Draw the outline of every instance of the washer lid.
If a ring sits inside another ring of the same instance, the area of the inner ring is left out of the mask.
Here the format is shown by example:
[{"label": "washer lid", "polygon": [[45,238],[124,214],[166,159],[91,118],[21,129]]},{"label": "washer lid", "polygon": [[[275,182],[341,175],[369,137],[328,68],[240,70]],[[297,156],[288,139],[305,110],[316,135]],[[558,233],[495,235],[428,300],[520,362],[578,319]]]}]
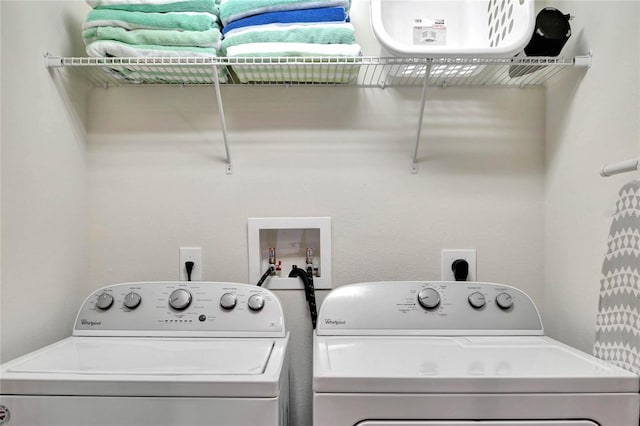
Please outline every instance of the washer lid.
[{"label": "washer lid", "polygon": [[178,340],[156,339],[135,339],[88,338],[71,340],[41,355],[29,358],[8,369],[8,372],[27,373],[85,374],[114,375],[154,375],[169,374],[174,376],[195,374],[202,375],[254,375],[263,373],[274,345],[274,340],[236,340],[228,339],[202,340],[182,339]]},{"label": "washer lid", "polygon": [[174,338],[104,338],[72,337],[6,364],[2,366],[0,383],[4,393],[25,394],[113,395],[216,396],[277,396],[279,389],[280,374],[283,367],[288,339],[238,339],[204,338],[196,339]]},{"label": "washer lid", "polygon": [[432,393],[461,392],[483,393],[506,392],[526,393],[539,392],[575,392],[579,393],[596,392],[639,392],[638,376],[546,337],[529,336],[499,337],[368,337],[316,336],[314,360],[314,391],[319,392],[409,392]]}]

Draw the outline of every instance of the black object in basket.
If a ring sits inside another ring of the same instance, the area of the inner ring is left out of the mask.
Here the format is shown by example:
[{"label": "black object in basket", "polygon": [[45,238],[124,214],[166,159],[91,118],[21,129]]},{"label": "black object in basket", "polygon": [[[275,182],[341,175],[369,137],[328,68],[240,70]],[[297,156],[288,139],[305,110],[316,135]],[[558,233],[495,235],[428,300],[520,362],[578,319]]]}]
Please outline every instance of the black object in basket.
[{"label": "black object in basket", "polygon": [[[558,56],[571,35],[570,16],[552,7],[548,7],[541,10],[537,16],[534,32],[531,39],[528,44],[524,49],[524,55],[529,56]],[[541,69],[544,66],[525,66],[519,65],[509,67],[509,76],[512,78],[519,77]]]}]

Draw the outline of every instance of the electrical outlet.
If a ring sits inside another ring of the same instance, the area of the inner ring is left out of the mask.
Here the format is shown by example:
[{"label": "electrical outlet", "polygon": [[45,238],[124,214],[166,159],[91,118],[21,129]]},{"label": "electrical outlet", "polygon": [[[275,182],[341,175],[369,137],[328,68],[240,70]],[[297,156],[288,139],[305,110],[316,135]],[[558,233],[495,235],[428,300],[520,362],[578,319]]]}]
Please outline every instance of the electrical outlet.
[{"label": "electrical outlet", "polygon": [[468,262],[469,266],[469,271],[467,281],[476,281],[476,249],[466,249],[462,250],[441,250],[441,281],[455,281],[455,278],[452,269],[453,262],[458,259],[462,259]]},{"label": "electrical outlet", "polygon": [[182,281],[187,281],[188,278],[185,266],[186,262],[190,261],[194,262],[194,267],[191,274],[191,281],[200,281],[202,276],[202,275],[201,247],[180,247],[179,256],[179,279]]}]

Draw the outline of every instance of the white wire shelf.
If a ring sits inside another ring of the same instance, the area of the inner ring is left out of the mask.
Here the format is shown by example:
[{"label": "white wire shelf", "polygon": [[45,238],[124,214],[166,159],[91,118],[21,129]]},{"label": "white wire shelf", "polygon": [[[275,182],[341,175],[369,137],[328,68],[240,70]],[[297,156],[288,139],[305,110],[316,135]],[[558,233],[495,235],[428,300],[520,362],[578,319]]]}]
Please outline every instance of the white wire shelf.
[{"label": "white wire shelf", "polygon": [[425,75],[429,73],[428,86],[490,86],[513,87],[541,86],[563,70],[574,68],[589,68],[592,56],[586,55],[567,58],[553,57],[473,58],[408,58],[358,57],[354,58],[324,57],[303,58],[295,57],[249,57],[245,58],[185,57],[107,58],[83,57],[61,57],[45,55],[46,67],[81,75],[90,85],[97,87],[155,85],[208,85],[217,83],[236,85],[332,85],[366,87],[383,87],[423,86]]},{"label": "white wire shelf", "polygon": [[226,156],[226,174],[232,174],[231,156],[221,91],[222,85],[280,85],[380,87],[423,87],[416,135],[410,172],[418,173],[418,148],[420,143],[425,104],[429,86],[487,86],[510,87],[542,86],[563,70],[575,68],[589,68],[591,64],[591,54],[570,58],[540,57],[486,58],[440,58],[324,57],[303,58],[295,57],[259,57],[241,58],[187,57],[102,58],[88,57],[59,57],[46,54],[44,58],[46,67],[60,73],[67,72],[78,75],[91,85],[97,87],[167,85],[213,85],[215,89]]}]

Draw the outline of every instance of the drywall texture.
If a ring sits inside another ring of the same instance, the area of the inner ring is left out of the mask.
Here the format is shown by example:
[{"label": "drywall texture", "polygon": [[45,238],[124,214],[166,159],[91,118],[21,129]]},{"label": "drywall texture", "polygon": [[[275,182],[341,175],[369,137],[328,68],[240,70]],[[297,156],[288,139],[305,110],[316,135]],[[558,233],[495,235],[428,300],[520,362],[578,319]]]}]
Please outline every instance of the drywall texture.
[{"label": "drywall texture", "polygon": [[607,237],[620,187],[627,181],[638,178],[638,174],[631,173],[605,178],[599,177],[599,169],[604,163],[620,161],[638,156],[640,149],[639,117],[640,113],[640,64],[637,53],[640,49],[639,3],[635,1],[553,2],[558,9],[576,16],[572,22],[573,36],[565,50],[569,54],[591,50],[594,56],[592,68],[585,73],[577,72],[567,74],[548,89],[546,103],[545,263],[544,316],[547,333],[587,352],[591,352],[594,340],[601,266],[606,252]]},{"label": "drywall texture", "polygon": [[[335,285],[372,280],[439,279],[441,248],[476,248],[478,252],[478,279],[517,285],[542,304],[544,91],[540,90],[445,89],[433,91],[426,109],[419,174],[411,175],[409,167],[418,114],[420,90],[332,88],[225,87],[223,91],[234,168],[232,176],[225,175],[222,139],[213,88],[124,88],[98,89],[91,92],[88,159],[90,197],[90,289],[120,281],[178,279],[178,247],[202,246],[203,279],[246,282],[248,274],[247,245],[247,221],[248,217],[328,216],[332,217],[333,280]],[[310,424],[311,333],[302,291],[280,291],[292,337],[292,424]]]},{"label": "drywall texture", "polygon": [[87,219],[85,159],[85,134],[83,122],[86,111],[85,91],[51,75],[44,66],[42,56],[49,49],[63,55],[81,54],[77,35],[87,9],[83,2],[35,2],[1,1],[1,105],[2,115],[1,190],[2,200],[1,231],[2,259],[0,360],[4,361],[69,335],[77,309],[86,292],[87,237]]}]

